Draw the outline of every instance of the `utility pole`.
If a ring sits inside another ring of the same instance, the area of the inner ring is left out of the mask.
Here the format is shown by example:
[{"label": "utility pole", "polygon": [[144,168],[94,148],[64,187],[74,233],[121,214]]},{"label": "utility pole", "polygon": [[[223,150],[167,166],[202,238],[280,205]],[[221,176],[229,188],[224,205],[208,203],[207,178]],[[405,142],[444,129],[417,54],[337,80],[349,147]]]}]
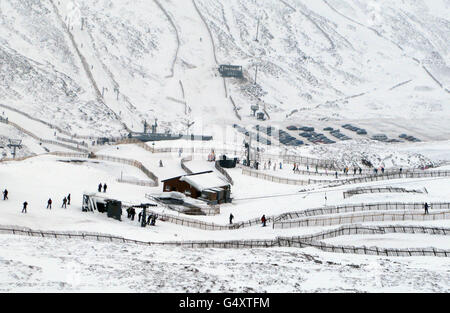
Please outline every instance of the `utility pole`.
[{"label": "utility pole", "polygon": [[260,24],[260,19],[258,16],[257,27],[257,28],[255,40],[256,41],[258,42],[259,26]]},{"label": "utility pole", "polygon": [[196,122],[189,122],[189,121],[188,119],[186,123],[183,123],[186,125],[187,129],[187,136],[189,136],[189,128]]},{"label": "utility pole", "polygon": [[13,157],[14,159],[16,155],[16,148],[22,149],[21,141],[23,140],[17,139],[9,139],[9,144],[7,145],[8,147],[13,149],[12,153]]},{"label": "utility pole", "polygon": [[257,82],[257,75],[258,69],[258,65],[256,65],[255,74],[254,82],[255,86]]}]

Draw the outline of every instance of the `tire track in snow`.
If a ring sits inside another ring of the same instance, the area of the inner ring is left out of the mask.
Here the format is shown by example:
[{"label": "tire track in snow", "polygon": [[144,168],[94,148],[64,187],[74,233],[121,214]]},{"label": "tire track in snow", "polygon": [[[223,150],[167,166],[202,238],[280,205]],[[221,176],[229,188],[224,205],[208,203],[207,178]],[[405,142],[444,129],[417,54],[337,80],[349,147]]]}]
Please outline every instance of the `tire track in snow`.
[{"label": "tire track in snow", "polygon": [[408,80],[403,82],[402,82],[390,88],[389,91],[390,91],[397,88],[407,84],[413,80]]},{"label": "tire track in snow", "polygon": [[177,43],[177,46],[174,58],[172,62],[171,69],[171,74],[165,78],[172,78],[174,75],[174,69],[176,61],[177,61],[180,44],[180,41],[178,31],[174,22],[172,18],[169,14],[161,4],[158,0],[153,0],[154,2],[161,10],[167,18],[172,26],[175,32],[176,39]]}]

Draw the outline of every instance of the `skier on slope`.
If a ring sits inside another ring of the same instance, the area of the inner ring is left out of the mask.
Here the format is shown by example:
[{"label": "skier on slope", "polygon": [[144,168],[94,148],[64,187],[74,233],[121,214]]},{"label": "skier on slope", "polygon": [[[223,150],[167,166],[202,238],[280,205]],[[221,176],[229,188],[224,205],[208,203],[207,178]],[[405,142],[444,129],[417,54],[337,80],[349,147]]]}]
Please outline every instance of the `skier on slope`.
[{"label": "skier on slope", "polygon": [[67,206],[66,207],[67,202],[67,198],[65,197],[64,196],[63,201],[61,208],[64,208],[62,207],[66,208]]},{"label": "skier on slope", "polygon": [[71,203],[71,194],[69,193],[67,197],[67,204],[70,205]]},{"label": "skier on slope", "polygon": [[101,192],[102,188],[102,186],[101,182],[98,186],[98,192]]},{"label": "skier on slope", "polygon": [[229,223],[232,224],[232,221],[234,217],[230,212]]},{"label": "skier on slope", "polygon": [[8,198],[8,191],[5,187],[5,190],[3,192],[3,200],[9,199]]},{"label": "skier on slope", "polygon": [[107,188],[106,182],[105,184],[104,182],[103,189],[104,194],[105,193]]}]

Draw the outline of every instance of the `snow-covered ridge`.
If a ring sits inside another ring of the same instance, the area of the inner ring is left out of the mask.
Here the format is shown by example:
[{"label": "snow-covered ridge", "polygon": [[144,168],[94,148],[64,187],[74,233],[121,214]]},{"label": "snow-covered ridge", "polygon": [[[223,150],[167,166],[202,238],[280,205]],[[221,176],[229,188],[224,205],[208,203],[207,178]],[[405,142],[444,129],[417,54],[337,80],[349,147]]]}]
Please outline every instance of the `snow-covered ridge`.
[{"label": "snow-covered ridge", "polygon": [[[0,2],[0,98],[4,104],[17,106],[29,113],[76,133],[88,135],[94,130],[99,133],[117,135],[125,131],[124,126],[134,130],[142,130],[142,120],[158,117],[161,128],[170,129],[174,132],[185,130],[182,122],[188,119],[196,122],[192,130],[199,132],[212,125],[233,123],[241,117],[245,121],[253,120],[250,116],[250,105],[259,103],[269,115],[272,123],[283,121],[288,114],[291,120],[326,117],[343,118],[351,114],[352,119],[363,116],[416,117],[420,114],[443,117],[450,115],[448,106],[450,79],[448,35],[450,31],[448,16],[449,3],[445,0],[428,1],[420,0],[406,4],[395,1],[328,0],[312,1],[296,0],[262,1],[232,0],[224,2],[217,0],[175,1],[171,0],[127,1],[12,0]],[[217,73],[217,62],[243,65],[244,80],[222,80]],[[257,66],[259,71],[255,85],[254,79]]]}]

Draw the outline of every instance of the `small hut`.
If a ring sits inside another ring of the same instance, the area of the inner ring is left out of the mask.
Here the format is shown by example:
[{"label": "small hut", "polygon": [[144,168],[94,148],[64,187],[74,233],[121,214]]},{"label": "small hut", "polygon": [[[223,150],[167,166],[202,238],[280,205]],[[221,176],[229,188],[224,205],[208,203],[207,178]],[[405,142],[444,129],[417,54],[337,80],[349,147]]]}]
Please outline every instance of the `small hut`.
[{"label": "small hut", "polygon": [[175,191],[180,192],[192,198],[203,200],[211,204],[217,204],[231,202],[231,185],[212,171],[205,171],[207,172],[202,172],[179,176],[163,180],[163,191],[168,192]]}]

